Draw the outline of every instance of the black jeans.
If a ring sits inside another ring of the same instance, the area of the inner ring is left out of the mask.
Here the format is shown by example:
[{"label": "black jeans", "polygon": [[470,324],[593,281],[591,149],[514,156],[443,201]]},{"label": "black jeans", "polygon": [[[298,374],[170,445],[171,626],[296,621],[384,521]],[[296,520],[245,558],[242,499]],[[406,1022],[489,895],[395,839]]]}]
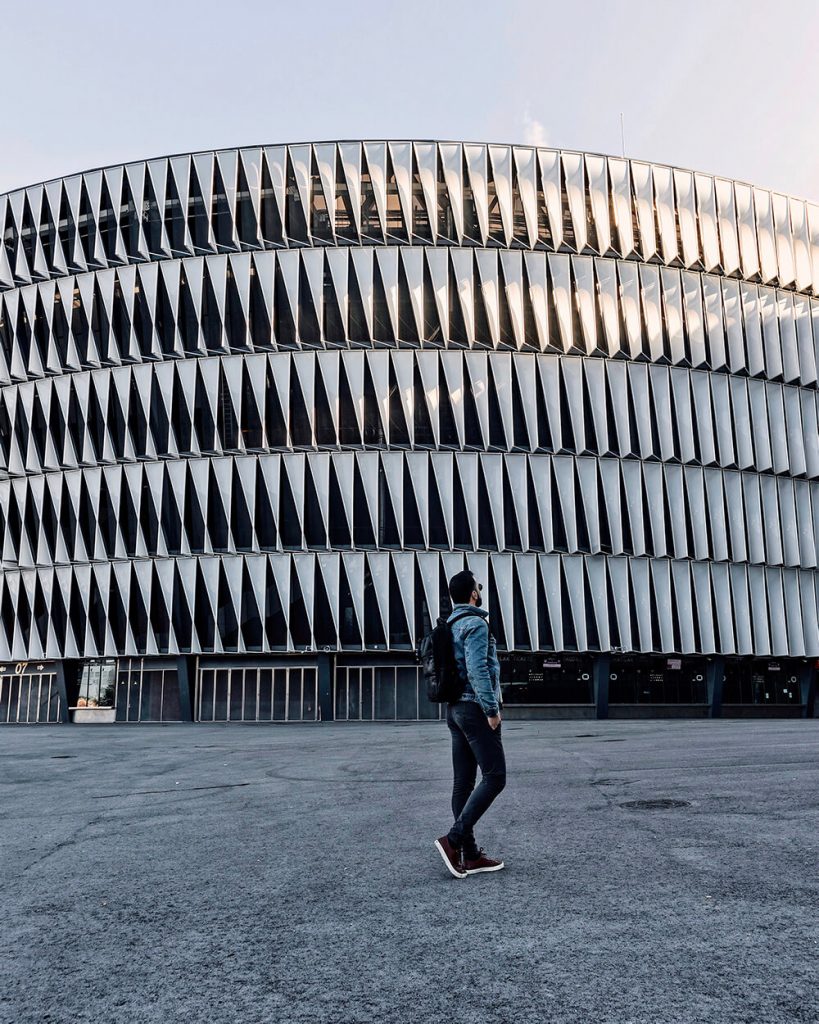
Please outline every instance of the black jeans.
[{"label": "black jeans", "polygon": [[[447,836],[454,846],[463,846],[465,856],[472,860],[478,853],[473,829],[475,824],[505,786],[506,778],[505,756],[501,735],[502,722],[494,731],[489,724],[485,713],[476,701],[460,701],[447,706],[447,724],[452,736],[452,756],[454,776],[452,800],[452,808],[455,821]],[[480,784],[475,788],[478,765],[481,769],[482,777]]]}]

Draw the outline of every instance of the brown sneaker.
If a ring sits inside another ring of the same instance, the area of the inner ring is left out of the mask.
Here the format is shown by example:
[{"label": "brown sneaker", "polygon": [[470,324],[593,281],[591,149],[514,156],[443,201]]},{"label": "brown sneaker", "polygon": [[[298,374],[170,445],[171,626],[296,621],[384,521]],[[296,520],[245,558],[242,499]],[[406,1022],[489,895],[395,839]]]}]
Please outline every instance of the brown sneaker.
[{"label": "brown sneaker", "polygon": [[447,867],[451,874],[458,878],[463,878],[467,876],[463,866],[461,856],[461,851],[450,843],[448,836],[445,835],[436,840],[434,844],[439,851]]},{"label": "brown sneaker", "polygon": [[467,874],[497,871],[505,867],[503,861],[490,858],[484,855],[483,848],[479,848],[477,856],[473,859],[465,859],[463,863],[463,868]]}]

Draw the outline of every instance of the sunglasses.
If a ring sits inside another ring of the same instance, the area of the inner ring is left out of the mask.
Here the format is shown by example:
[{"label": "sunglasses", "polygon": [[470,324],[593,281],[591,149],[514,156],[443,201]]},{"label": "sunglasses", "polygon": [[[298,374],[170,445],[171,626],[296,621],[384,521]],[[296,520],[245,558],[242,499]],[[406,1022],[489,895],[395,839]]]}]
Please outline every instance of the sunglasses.
[{"label": "sunglasses", "polygon": [[482,584],[480,583],[476,583],[475,585],[476,589],[480,592],[482,591]]}]

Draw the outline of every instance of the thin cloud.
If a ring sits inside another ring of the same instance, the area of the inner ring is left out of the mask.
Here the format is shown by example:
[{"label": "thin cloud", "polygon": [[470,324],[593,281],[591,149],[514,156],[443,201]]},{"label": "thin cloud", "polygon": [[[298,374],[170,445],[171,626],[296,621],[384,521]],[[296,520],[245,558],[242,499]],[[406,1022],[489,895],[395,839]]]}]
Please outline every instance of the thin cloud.
[{"label": "thin cloud", "polygon": [[532,117],[528,110],[524,112],[522,119],[523,131],[523,140],[525,144],[535,146],[547,146],[548,144],[546,129],[542,122]]}]

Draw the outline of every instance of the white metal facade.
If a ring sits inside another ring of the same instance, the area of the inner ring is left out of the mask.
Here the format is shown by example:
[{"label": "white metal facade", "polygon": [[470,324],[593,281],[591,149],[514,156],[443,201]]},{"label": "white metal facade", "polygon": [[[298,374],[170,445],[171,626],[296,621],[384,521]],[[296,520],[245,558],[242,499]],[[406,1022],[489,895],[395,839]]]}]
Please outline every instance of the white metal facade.
[{"label": "white metal facade", "polygon": [[733,181],[647,163],[542,149],[427,142],[346,142],[199,153],[98,170],[0,196],[0,661],[178,654],[409,650],[445,603],[446,579],[467,563],[484,581],[496,634],[506,649],[818,657],[819,435],[816,424],[819,342],[819,206]]}]

